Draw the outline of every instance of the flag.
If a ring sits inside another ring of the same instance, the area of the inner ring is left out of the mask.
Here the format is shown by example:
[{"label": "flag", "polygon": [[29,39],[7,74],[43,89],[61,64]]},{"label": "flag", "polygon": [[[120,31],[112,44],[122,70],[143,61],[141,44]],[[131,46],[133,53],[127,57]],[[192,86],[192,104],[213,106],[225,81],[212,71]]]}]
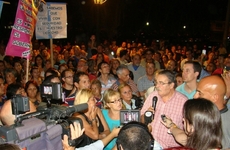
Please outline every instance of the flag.
[{"label": "flag", "polygon": [[17,11],[14,24],[12,29],[9,41],[6,48],[6,55],[23,57],[26,58],[28,58],[30,54],[30,52],[32,48],[31,40],[33,36],[34,29],[35,27],[38,8],[40,1],[30,0],[19,0],[18,3]]}]

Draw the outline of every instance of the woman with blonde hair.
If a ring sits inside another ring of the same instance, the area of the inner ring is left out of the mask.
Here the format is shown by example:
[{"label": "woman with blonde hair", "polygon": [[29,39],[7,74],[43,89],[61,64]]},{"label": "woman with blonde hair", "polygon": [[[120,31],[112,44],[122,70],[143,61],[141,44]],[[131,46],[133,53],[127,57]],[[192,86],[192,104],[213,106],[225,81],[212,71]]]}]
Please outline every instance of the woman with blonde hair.
[{"label": "woman with blonde hair", "polygon": [[[103,96],[104,106],[105,109],[102,110],[102,113],[109,127],[110,131],[111,131],[116,127],[120,126],[120,111],[122,108],[122,104],[121,100],[120,93],[112,89],[109,89],[105,91]],[[114,139],[103,149],[106,150],[111,150],[114,146],[116,143],[116,139]]]},{"label": "woman with blonde hair", "polygon": [[110,133],[109,128],[101,111],[97,106],[96,108],[96,101],[91,90],[89,89],[83,89],[77,92],[74,103],[74,105],[82,104],[83,103],[87,103],[88,105],[88,109],[83,112],[75,113],[73,116],[81,119],[83,123],[83,128],[85,128],[85,136],[83,141],[79,147],[87,145],[95,141],[96,140],[101,139],[105,137]]},{"label": "woman with blonde hair", "polygon": [[125,109],[130,109],[128,110],[135,109],[137,108],[135,104],[135,100],[133,99],[132,98],[132,90],[130,86],[131,85],[129,85],[125,83],[121,84],[120,84],[118,88],[118,92],[120,93],[122,101],[123,107]]}]

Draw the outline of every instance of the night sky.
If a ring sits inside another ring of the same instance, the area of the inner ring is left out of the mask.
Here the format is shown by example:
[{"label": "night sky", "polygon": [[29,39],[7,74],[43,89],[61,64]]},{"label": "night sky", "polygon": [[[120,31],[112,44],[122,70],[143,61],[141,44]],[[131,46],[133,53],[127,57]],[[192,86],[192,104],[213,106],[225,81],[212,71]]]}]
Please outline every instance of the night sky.
[{"label": "night sky", "polygon": [[[138,38],[155,38],[161,39],[174,38],[179,36],[184,37],[196,37],[209,36],[210,32],[210,21],[215,20],[225,20],[227,9],[227,0],[108,0],[102,5],[97,5],[93,4],[93,0],[49,0],[49,2],[67,2],[68,30],[68,40],[73,41],[76,37],[87,38],[91,34],[96,34],[100,35],[101,39],[113,39],[113,38],[121,40],[128,39],[132,40]],[[7,39],[9,35],[10,31],[3,28],[6,26],[13,23],[16,11],[18,1],[14,0],[5,0],[11,2],[11,5],[4,5],[2,15],[0,21],[0,38]],[[149,22],[149,26],[145,26],[147,21]],[[186,25],[186,29],[182,28]]]}]

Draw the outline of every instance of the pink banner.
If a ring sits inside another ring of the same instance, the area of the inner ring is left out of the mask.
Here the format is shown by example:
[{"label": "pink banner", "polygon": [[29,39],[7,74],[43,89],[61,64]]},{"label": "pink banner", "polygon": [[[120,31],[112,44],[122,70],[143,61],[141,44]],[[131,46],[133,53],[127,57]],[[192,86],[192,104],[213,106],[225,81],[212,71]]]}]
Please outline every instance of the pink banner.
[{"label": "pink banner", "polygon": [[39,3],[34,3],[34,0],[19,0],[18,5],[17,11],[14,24],[12,29],[10,38],[8,44],[6,48],[6,55],[23,57],[26,58],[28,58],[30,54],[30,50],[32,49],[31,38],[33,37],[34,27],[35,29],[37,11],[38,11],[37,7]]}]

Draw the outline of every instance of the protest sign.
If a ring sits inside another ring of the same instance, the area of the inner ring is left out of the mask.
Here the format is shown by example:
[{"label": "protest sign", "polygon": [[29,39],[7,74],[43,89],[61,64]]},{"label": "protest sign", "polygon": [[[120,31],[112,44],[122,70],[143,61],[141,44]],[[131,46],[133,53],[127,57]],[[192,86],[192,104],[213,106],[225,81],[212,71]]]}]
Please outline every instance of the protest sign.
[{"label": "protest sign", "polygon": [[43,7],[39,7],[39,11],[37,17],[36,30],[36,39],[50,39],[67,38],[67,23],[66,4],[64,3],[54,3],[48,2],[45,4],[40,5]]}]

